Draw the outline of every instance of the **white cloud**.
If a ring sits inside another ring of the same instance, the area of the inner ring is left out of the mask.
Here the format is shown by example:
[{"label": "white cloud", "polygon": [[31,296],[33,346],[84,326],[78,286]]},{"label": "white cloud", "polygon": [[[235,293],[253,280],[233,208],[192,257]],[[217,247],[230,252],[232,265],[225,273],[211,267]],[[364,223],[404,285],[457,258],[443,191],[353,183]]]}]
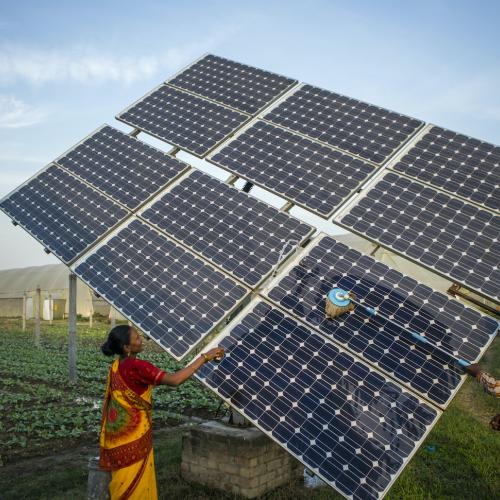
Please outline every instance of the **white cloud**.
[{"label": "white cloud", "polygon": [[25,81],[35,84],[72,81],[85,84],[118,81],[128,83],[150,77],[162,71],[165,76],[174,69],[207,51],[212,50],[224,40],[235,33],[235,28],[230,28],[216,34],[210,35],[204,39],[168,49],[164,52],[150,55],[118,55],[92,47],[75,46],[66,48],[58,48],[48,49],[10,45],[0,45],[0,83],[10,83],[18,81]]},{"label": "white cloud", "polygon": [[44,120],[48,113],[44,108],[31,106],[22,101],[10,96],[4,96],[0,95],[0,128],[18,128],[25,127],[37,124]]}]

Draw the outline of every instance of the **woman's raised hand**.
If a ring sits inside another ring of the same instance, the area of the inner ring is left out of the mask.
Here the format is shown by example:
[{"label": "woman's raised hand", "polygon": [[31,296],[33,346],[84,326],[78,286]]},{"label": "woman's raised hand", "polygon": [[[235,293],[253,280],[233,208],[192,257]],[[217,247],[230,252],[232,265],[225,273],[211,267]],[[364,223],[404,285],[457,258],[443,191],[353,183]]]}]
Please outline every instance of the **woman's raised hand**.
[{"label": "woman's raised hand", "polygon": [[219,361],[223,358],[224,354],[224,349],[220,347],[215,347],[204,353],[202,353],[202,355],[205,360],[205,361],[209,361],[214,360]]}]

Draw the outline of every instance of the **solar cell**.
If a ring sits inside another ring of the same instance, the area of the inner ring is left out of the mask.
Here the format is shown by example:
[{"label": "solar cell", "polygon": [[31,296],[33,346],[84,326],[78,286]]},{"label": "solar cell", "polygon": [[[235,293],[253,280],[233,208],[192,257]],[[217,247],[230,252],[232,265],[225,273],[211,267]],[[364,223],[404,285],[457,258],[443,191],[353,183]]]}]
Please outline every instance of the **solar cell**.
[{"label": "solar cell", "polygon": [[264,115],[264,119],[298,132],[311,138],[357,155],[378,164],[382,163],[398,149],[424,122],[366,103],[309,85],[303,85]]},{"label": "solar cell", "polygon": [[194,170],[189,176],[146,206],[140,215],[149,222],[202,255],[215,265],[230,273],[252,287],[256,286],[277,264],[279,257],[286,258],[313,232],[313,228],[265,203],[258,200],[208,175]]},{"label": "solar cell", "polygon": [[290,132],[262,121],[257,121],[228,144],[211,156],[208,161],[241,176],[324,217],[330,216],[334,210],[360,186],[375,169],[372,165]]},{"label": "solar cell", "polygon": [[283,76],[210,54],[200,59],[170,80],[167,83],[226,105],[243,112],[253,115],[266,106],[298,81]]},{"label": "solar cell", "polygon": [[187,164],[109,126],[105,125],[59,158],[55,162],[114,199],[131,210],[135,209],[176,177],[189,168]]},{"label": "solar cell", "polygon": [[215,103],[166,85],[161,85],[118,115],[117,119],[131,125],[171,144],[181,148],[199,157],[203,156],[225,139],[249,119],[249,116]]},{"label": "solar cell", "polygon": [[226,357],[218,364],[207,364],[198,373],[199,378],[209,387],[298,459],[346,497],[360,499],[380,498],[394,481],[438,418],[441,413],[334,344],[264,301],[255,300],[243,311],[235,326],[228,326],[213,342],[226,348]]},{"label": "solar cell", "polygon": [[157,342],[176,359],[181,359],[206,335],[235,308],[247,293],[247,289],[155,230],[148,225],[135,218],[95,250],[73,265],[74,272],[94,290]]},{"label": "solar cell", "polygon": [[[314,246],[307,248],[307,254],[280,274],[279,282],[275,283],[267,293],[269,299],[372,364],[438,405],[446,406],[458,389],[465,376],[462,369],[457,367],[450,358],[428,345],[413,341],[409,330],[425,336],[429,341],[460,358],[473,362],[479,359],[495,336],[498,326],[497,321],[461,304],[401,273],[324,235]],[[331,289],[338,287],[355,293],[358,300],[406,328],[400,328],[376,316],[370,316],[358,305],[353,312],[342,315],[335,319],[325,318],[325,297]]]},{"label": "solar cell", "polygon": [[51,165],[4,198],[0,203],[0,209],[26,230],[62,261],[68,263],[87,249],[109,230],[126,217],[128,212],[110,199],[57,166]]},{"label": "solar cell", "polygon": [[412,181],[393,173],[387,173],[359,199],[346,215],[339,214],[337,219],[338,223],[422,264],[479,293],[498,301],[500,300],[500,245],[498,244],[500,232],[500,217],[416,182]]},{"label": "solar cell", "polygon": [[496,210],[500,209],[500,147],[484,142],[438,127],[433,127],[392,167],[397,171],[487,207]]}]

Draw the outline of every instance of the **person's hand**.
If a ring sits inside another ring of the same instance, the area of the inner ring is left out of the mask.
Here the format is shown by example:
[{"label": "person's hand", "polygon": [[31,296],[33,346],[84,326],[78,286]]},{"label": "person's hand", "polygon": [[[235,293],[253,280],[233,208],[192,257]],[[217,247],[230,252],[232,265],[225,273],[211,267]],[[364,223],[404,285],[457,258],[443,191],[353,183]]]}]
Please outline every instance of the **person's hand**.
[{"label": "person's hand", "polygon": [[224,349],[220,347],[215,347],[204,353],[202,353],[202,357],[204,358],[205,362],[215,360],[213,359],[219,360],[223,358],[224,354]]},{"label": "person's hand", "polygon": [[472,364],[471,364],[465,368],[465,371],[470,375],[474,377],[477,377],[480,372],[482,371],[480,365],[476,363]]}]

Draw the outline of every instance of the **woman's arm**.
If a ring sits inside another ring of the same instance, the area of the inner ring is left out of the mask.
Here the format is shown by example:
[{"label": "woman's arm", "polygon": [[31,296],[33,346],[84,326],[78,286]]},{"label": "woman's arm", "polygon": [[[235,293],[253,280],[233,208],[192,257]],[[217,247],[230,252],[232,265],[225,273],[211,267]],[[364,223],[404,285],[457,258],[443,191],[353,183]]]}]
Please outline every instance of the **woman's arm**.
[{"label": "woman's arm", "polygon": [[159,385],[166,385],[175,387],[181,384],[192,376],[205,362],[210,361],[216,358],[222,358],[224,354],[224,348],[216,347],[202,354],[189,365],[179,371],[172,373],[166,373],[159,382]]}]

